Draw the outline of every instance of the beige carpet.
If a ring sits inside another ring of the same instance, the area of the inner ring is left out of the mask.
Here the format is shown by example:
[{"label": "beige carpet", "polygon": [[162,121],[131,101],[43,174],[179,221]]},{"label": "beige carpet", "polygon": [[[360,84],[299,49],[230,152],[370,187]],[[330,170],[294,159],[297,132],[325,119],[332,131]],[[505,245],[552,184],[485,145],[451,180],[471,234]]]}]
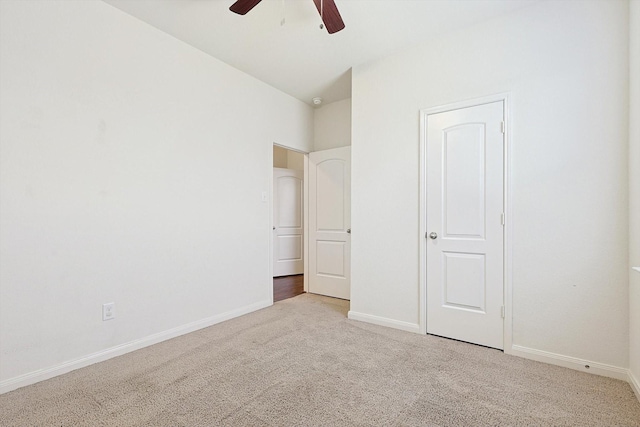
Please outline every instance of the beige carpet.
[{"label": "beige carpet", "polygon": [[505,355],[498,351],[435,337],[418,335],[347,320],[347,302],[306,294],[276,304],[272,307],[187,335],[0,396],[0,426],[446,426],[640,426],[640,404],[626,383]]}]

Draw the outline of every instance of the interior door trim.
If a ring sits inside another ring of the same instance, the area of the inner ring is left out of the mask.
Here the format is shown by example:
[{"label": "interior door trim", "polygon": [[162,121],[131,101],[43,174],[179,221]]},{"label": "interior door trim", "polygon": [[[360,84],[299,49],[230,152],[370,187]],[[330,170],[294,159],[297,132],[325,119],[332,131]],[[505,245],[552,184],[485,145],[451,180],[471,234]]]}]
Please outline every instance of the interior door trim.
[{"label": "interior door trim", "polygon": [[504,250],[503,276],[504,280],[504,305],[505,309],[503,331],[504,343],[503,347],[506,354],[512,354],[512,307],[512,253],[513,219],[511,179],[511,149],[513,137],[513,123],[511,111],[511,92],[505,92],[474,99],[432,107],[420,110],[420,140],[419,207],[419,257],[420,261],[419,270],[419,328],[421,334],[426,334],[427,328],[426,296],[427,290],[427,275],[426,266],[427,244],[427,223],[426,219],[427,207],[426,183],[427,145],[427,119],[429,115],[501,101],[503,102],[503,115],[506,126],[504,134],[503,179],[503,193],[506,218],[504,230],[503,244]]}]

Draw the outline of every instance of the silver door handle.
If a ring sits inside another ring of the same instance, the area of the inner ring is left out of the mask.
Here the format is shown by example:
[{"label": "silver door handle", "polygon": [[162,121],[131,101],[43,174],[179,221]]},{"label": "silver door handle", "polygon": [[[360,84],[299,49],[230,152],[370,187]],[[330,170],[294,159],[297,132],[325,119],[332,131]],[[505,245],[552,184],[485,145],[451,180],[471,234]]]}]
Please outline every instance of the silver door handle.
[{"label": "silver door handle", "polygon": [[430,238],[435,240],[435,238],[436,240],[438,236],[436,232],[431,232],[429,235]]},{"label": "silver door handle", "polygon": [[349,234],[351,234],[351,230],[349,227],[349,230],[348,228],[346,232]]}]

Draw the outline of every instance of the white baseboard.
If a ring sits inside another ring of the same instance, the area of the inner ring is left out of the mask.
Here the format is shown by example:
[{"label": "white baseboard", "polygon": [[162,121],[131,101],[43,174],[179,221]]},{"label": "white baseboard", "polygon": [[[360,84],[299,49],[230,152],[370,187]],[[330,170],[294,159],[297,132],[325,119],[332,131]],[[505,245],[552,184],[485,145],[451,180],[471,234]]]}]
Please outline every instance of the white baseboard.
[{"label": "white baseboard", "polygon": [[0,394],[42,381],[81,368],[167,340],[210,326],[272,305],[272,301],[263,301],[217,315],[174,328],[91,354],[47,368],[35,371],[5,380],[0,382]]},{"label": "white baseboard", "polygon": [[629,381],[629,373],[628,369],[572,357],[516,345],[513,345],[510,351],[506,351],[508,354],[554,365],[565,367],[583,372],[589,373],[621,380],[625,381]]},{"label": "white baseboard", "polygon": [[639,402],[640,402],[640,380],[636,377],[634,375],[632,371],[628,369],[628,381],[636,396]]},{"label": "white baseboard", "polygon": [[373,315],[349,311],[348,314],[348,319],[355,320],[378,325],[402,330],[410,332],[420,333],[420,328],[418,324],[411,323],[382,317]]}]

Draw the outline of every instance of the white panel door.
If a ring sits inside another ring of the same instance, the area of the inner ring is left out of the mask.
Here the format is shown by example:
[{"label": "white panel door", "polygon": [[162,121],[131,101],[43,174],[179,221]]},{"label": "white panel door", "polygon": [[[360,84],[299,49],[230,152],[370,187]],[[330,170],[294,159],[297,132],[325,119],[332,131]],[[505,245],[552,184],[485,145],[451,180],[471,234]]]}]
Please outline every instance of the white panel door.
[{"label": "white panel door", "polygon": [[350,146],[309,153],[309,292],[345,299],[350,299]]},{"label": "white panel door", "polygon": [[274,168],[273,175],[273,234],[273,277],[299,274],[303,274],[304,270],[303,257],[303,172],[290,169]]},{"label": "white panel door", "polygon": [[427,126],[427,333],[448,337],[499,349],[503,349],[503,211],[503,153],[504,149],[503,118],[503,101],[481,105],[428,115]]}]

